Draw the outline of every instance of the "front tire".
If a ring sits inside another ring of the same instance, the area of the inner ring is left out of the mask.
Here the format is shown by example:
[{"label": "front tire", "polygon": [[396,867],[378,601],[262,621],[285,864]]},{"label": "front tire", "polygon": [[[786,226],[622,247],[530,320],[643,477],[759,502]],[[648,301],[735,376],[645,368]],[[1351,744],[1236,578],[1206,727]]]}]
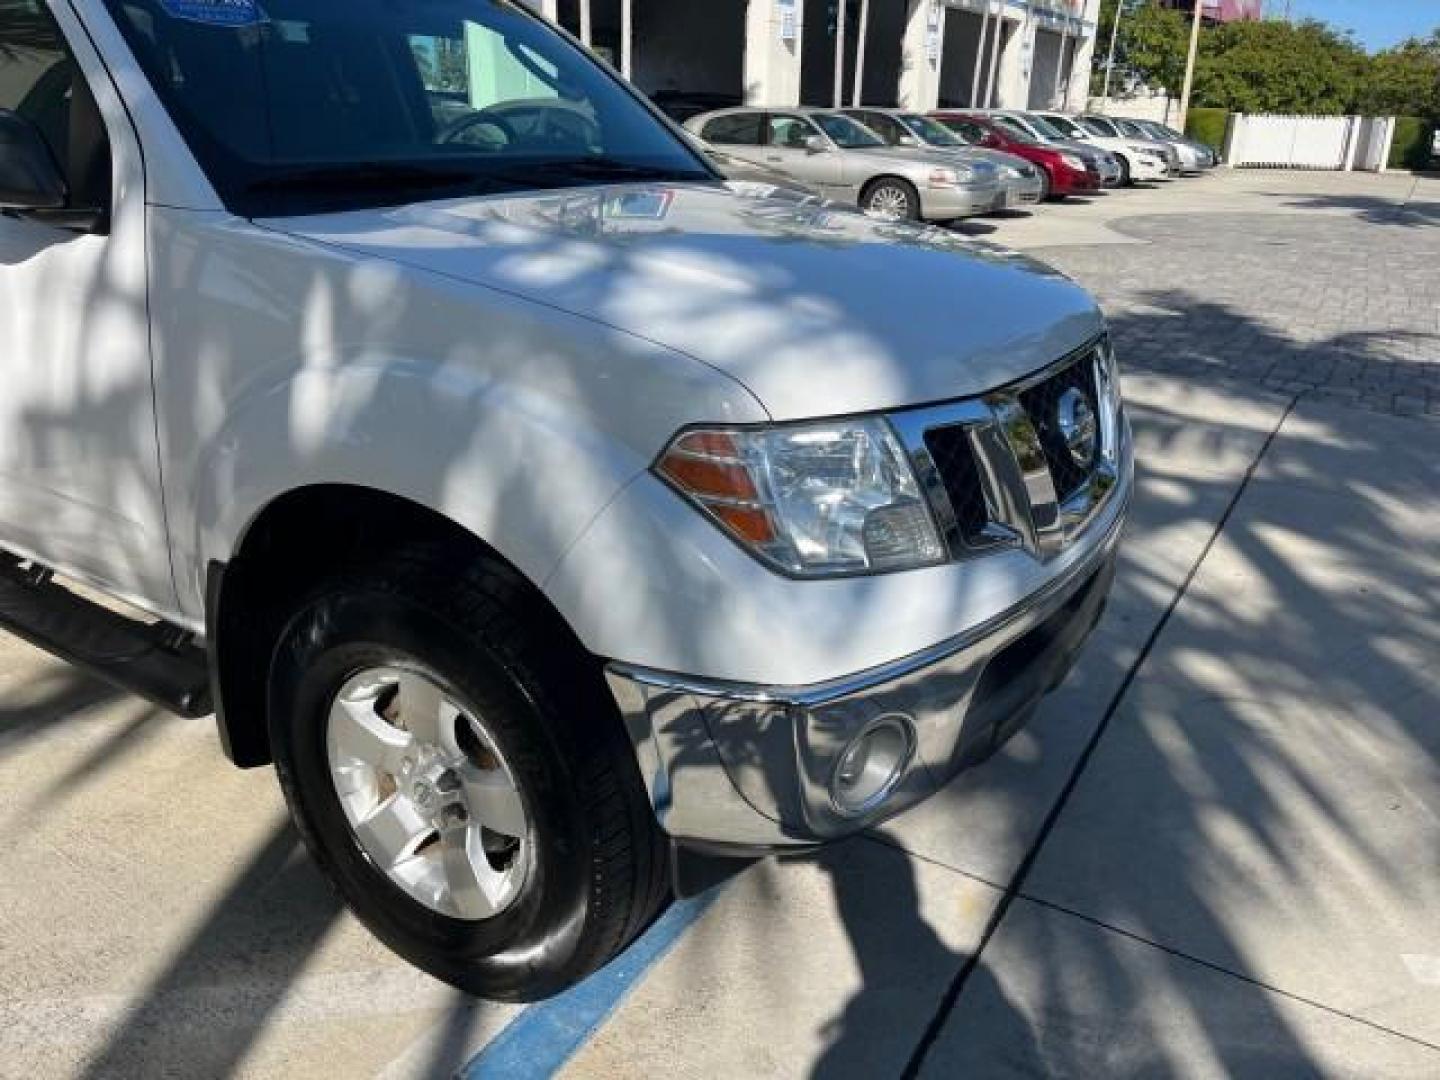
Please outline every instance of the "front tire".
[{"label": "front tire", "polygon": [[421,969],[473,995],[503,1001],[532,1001],[558,993],[605,963],[647,925],[665,895],[665,850],[621,723],[596,664],[507,566],[474,554],[417,549],[389,556],[384,564],[337,574],[300,603],[282,633],[271,668],[270,726],[277,771],[296,825],[317,863],[352,910],[388,946]]},{"label": "front tire", "polygon": [[861,206],[866,212],[886,220],[903,220],[918,221],[921,217],[921,206],[918,190],[907,181],[897,178],[881,178],[871,183],[862,195]]},{"label": "front tire", "polygon": [[1117,155],[1118,160],[1121,172],[1119,183],[1119,187],[1129,187],[1133,185],[1133,177],[1129,159],[1123,155]]}]

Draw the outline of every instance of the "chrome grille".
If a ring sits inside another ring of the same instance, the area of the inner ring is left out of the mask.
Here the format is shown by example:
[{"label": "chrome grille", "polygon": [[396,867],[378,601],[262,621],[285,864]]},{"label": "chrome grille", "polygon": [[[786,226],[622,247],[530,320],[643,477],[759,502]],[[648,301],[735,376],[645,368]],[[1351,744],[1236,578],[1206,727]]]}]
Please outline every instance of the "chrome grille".
[{"label": "chrome grille", "polygon": [[925,433],[925,442],[945,490],[960,538],[970,547],[983,546],[985,530],[992,519],[984,494],[981,475],[968,429],[965,425],[954,424],[931,429]]},{"label": "chrome grille", "polygon": [[[903,441],[952,557],[959,560],[999,548],[1021,548],[1042,559],[1052,557],[1080,532],[1106,502],[1120,475],[1124,423],[1107,340],[1100,339],[1030,378],[980,399],[892,415],[891,421]],[[1084,438],[1070,442],[1060,415],[1061,405],[1076,411],[1079,397],[1093,422],[1094,442],[1086,458]]]}]

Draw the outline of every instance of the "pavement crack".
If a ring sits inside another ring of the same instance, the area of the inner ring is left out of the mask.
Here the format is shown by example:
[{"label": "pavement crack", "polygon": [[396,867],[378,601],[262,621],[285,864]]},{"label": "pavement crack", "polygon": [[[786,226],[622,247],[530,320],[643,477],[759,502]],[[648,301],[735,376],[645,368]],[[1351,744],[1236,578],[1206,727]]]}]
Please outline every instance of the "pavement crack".
[{"label": "pavement crack", "polygon": [[1205,543],[1116,690],[1020,864],[991,915],[977,945],[948,986],[901,1074],[904,1080],[916,1080],[965,987],[1015,899],[1023,894],[1024,886],[1048,838],[1069,801],[1103,737],[1140,672],[1234,514],[1269,451],[1307,391],[1294,394],[1246,470]]}]

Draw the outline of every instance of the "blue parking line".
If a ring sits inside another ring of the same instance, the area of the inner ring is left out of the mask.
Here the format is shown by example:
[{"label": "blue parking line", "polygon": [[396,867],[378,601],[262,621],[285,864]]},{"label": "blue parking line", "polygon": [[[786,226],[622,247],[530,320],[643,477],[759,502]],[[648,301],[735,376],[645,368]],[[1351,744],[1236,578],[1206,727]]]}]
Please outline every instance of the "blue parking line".
[{"label": "blue parking line", "polygon": [[625,951],[611,963],[562,995],[527,1008],[457,1074],[463,1080],[482,1080],[545,1077],[555,1074],[626,999],[649,969],[666,956],[685,933],[717,899],[723,887],[718,886],[697,897],[676,903]]}]

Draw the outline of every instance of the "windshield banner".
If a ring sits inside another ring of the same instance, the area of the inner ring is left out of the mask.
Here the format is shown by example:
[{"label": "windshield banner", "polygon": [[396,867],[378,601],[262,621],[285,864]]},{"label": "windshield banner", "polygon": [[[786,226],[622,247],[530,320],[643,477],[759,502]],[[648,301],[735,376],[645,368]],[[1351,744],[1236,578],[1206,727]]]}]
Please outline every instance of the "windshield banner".
[{"label": "windshield banner", "polygon": [[234,27],[254,25],[265,20],[257,0],[160,0],[161,6],[171,17],[187,21],[227,27]]}]

